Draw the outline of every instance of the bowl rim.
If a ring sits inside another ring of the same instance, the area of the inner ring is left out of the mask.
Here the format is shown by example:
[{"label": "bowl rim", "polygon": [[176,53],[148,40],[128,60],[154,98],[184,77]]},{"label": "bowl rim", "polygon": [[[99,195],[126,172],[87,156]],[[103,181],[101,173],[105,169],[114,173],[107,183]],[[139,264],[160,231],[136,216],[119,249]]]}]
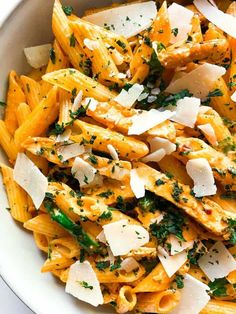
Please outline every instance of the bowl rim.
[{"label": "bowl rim", "polygon": [[[2,28],[5,23],[11,15],[12,14],[13,14],[16,9],[24,0],[13,0],[13,2],[10,6],[6,5],[6,6],[4,9],[4,13],[2,17],[0,19],[0,28]],[[26,304],[14,290],[14,289],[10,284],[7,279],[7,278],[4,277],[3,274],[0,274],[0,277],[2,280],[15,296],[16,297],[30,310],[33,312],[31,313],[36,313],[28,306],[30,305]]]},{"label": "bowl rim", "polygon": [[0,29],[7,20],[10,16],[16,9],[19,4],[25,0],[12,0],[10,3],[10,5],[8,4],[7,3],[4,9],[4,12],[1,18],[0,19]]}]

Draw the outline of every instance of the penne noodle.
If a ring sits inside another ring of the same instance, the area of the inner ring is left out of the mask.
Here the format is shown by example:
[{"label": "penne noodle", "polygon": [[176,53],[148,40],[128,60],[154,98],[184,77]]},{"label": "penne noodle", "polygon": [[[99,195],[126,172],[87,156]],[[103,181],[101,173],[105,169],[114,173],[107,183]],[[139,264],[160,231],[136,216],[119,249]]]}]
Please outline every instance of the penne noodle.
[{"label": "penne noodle", "polygon": [[21,87],[19,78],[16,73],[15,71],[11,71],[9,75],[9,86],[7,96],[7,103],[5,111],[5,116],[4,120],[7,128],[9,132],[13,135],[18,126],[16,115],[16,111],[19,104],[23,102],[26,102],[26,98],[24,93]]},{"label": "penne noodle", "polygon": [[55,222],[51,220],[50,216],[46,214],[41,214],[29,220],[28,220],[24,223],[24,227],[28,230],[38,233],[42,234],[48,237],[55,238],[62,237],[68,235],[66,231]]},{"label": "penne noodle", "polygon": [[149,313],[168,313],[175,308],[178,303],[180,299],[181,295],[179,291],[171,290],[170,289],[165,291],[160,292],[148,293],[143,293],[138,296],[137,305],[136,304],[136,309],[142,312]]},{"label": "penne noodle", "polygon": [[26,97],[26,101],[32,111],[40,102],[41,97],[40,92],[40,87],[39,83],[30,78],[26,76],[21,76],[20,79],[22,83],[23,89]]},{"label": "penne noodle", "polygon": [[74,68],[79,70],[83,72],[87,72],[86,65],[86,60],[82,49],[76,40],[75,40],[73,32],[69,25],[69,21],[62,8],[62,6],[59,0],[55,0],[54,4],[52,22],[52,29],[56,39],[68,57]]},{"label": "penne noodle", "polygon": [[11,216],[17,221],[24,223],[30,220],[32,216],[28,209],[27,195],[25,191],[14,181],[13,176],[13,170],[5,165],[1,164],[0,166],[3,178],[3,182],[5,186],[7,193],[8,201],[9,203]]},{"label": "penne noodle", "polygon": [[120,133],[84,122],[80,120],[76,120],[73,126],[73,130],[76,134],[80,133],[79,135],[75,135],[71,136],[71,140],[79,143],[84,140],[89,142],[92,137],[96,139],[92,143],[94,150],[102,151],[109,154],[110,152],[107,145],[112,145],[116,149],[118,156],[131,160],[140,158],[148,154],[149,150],[146,144],[132,137],[128,137],[120,134]]},{"label": "penne noodle", "polygon": [[27,120],[16,130],[14,138],[16,144],[19,149],[22,142],[29,136],[37,136],[42,135],[55,120],[58,114],[57,92],[57,88],[55,86],[48,94],[34,109],[30,114]]},{"label": "penne noodle", "polygon": [[100,101],[106,101],[112,99],[117,95],[113,92],[112,92],[106,87],[80,72],[74,69],[64,69],[66,70],[61,70],[50,73],[43,76],[43,80],[47,82],[57,86],[70,92],[76,92],[83,91],[84,96],[88,97],[92,97]]},{"label": "penne noodle", "polygon": [[20,103],[16,111],[16,115],[18,124],[19,126],[23,124],[28,118],[28,117],[31,112],[30,106],[25,103]]},{"label": "penne noodle", "polygon": [[18,151],[13,139],[7,127],[5,122],[2,120],[0,120],[0,144],[1,146],[4,150],[6,154],[9,159],[10,163],[14,163],[14,162],[16,159]]}]

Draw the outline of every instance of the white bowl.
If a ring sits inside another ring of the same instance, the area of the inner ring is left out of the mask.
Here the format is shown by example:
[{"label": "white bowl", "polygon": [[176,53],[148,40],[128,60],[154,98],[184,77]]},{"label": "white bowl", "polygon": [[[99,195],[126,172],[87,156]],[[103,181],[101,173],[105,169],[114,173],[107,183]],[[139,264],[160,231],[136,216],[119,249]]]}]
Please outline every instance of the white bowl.
[{"label": "white bowl", "polygon": [[[41,274],[40,270],[45,258],[36,247],[33,239],[32,234],[22,229],[20,225],[15,223],[6,209],[8,205],[1,178],[0,179],[0,274],[7,283],[25,304],[37,314],[62,314],[113,313],[112,309],[103,307],[98,309],[76,300],[76,299],[65,293],[64,286],[60,284],[49,274]],[[0,23],[0,41],[1,45],[0,54],[0,100],[4,99],[7,84],[7,77],[10,70],[14,69],[20,74],[25,73],[29,70],[23,54],[23,48],[29,46],[52,42],[51,20],[53,0],[27,0],[23,1],[17,0],[7,0],[5,5],[1,4]],[[63,1],[64,5],[72,5],[77,13],[81,14],[87,7],[107,5],[112,1],[106,0],[99,0],[95,1],[83,0]],[[0,161],[6,161],[4,154],[0,150]]]}]

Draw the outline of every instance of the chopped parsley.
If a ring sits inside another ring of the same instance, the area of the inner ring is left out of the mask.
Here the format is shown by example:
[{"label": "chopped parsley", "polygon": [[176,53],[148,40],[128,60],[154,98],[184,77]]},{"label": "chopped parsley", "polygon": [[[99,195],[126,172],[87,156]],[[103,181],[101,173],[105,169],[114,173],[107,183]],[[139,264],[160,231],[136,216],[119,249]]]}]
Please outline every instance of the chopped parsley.
[{"label": "chopped parsley", "polygon": [[101,261],[96,263],[96,268],[101,271],[102,270],[103,270],[109,267],[110,263],[109,261]]},{"label": "chopped parsley", "polygon": [[115,263],[111,265],[110,270],[111,271],[117,270],[117,269],[121,268],[121,259],[122,258],[118,257],[117,261],[113,262]]},{"label": "chopped parsley", "polygon": [[112,213],[109,209],[108,211],[104,211],[99,217],[99,219],[107,220],[111,220],[112,218]]},{"label": "chopped parsley", "polygon": [[184,280],[183,282],[184,277],[181,275],[177,275],[175,279],[176,284],[178,289],[180,289],[184,288]]},{"label": "chopped parsley", "polygon": [[150,38],[146,36],[145,35],[143,39],[144,41],[144,42],[147,46],[152,47],[152,43]]},{"label": "chopped parsley", "polygon": [[61,125],[57,123],[55,123],[54,126],[54,128],[50,130],[49,135],[57,135],[61,134],[65,131],[65,127],[63,123]]},{"label": "chopped parsley", "polygon": [[217,88],[218,89],[216,89],[211,92],[209,92],[208,97],[218,97],[223,96],[223,94],[221,90]]},{"label": "chopped parsley", "polygon": [[52,62],[54,65],[56,62],[56,56],[54,48],[51,48],[49,52],[49,55]]},{"label": "chopped parsley", "polygon": [[186,42],[187,43],[189,43],[193,41],[193,40],[192,36],[188,35]]},{"label": "chopped parsley", "polygon": [[121,40],[117,40],[116,43],[123,49],[127,48],[126,47],[126,44],[122,41]]},{"label": "chopped parsley", "polygon": [[183,237],[182,230],[183,227],[185,223],[185,220],[183,216],[177,211],[172,211],[174,212],[166,212],[164,215],[163,219],[158,224],[154,223],[150,225],[150,228],[152,235],[156,237],[159,244],[164,244],[170,234],[172,234],[176,236],[180,241],[185,241]]},{"label": "chopped parsley", "polygon": [[71,6],[62,6],[62,8],[64,12],[67,16],[70,16],[73,12],[73,7]]},{"label": "chopped parsley", "polygon": [[153,50],[150,60],[148,63],[150,67],[150,70],[151,74],[160,74],[163,70],[163,68],[161,64],[155,51]]},{"label": "chopped parsley", "polygon": [[91,163],[95,165],[98,164],[98,161],[96,156],[92,154],[88,157],[88,159]]},{"label": "chopped parsley", "polygon": [[230,233],[230,237],[229,241],[230,243],[235,245],[236,243],[236,220],[230,219],[228,219],[228,230]]},{"label": "chopped parsley", "polygon": [[108,190],[97,195],[97,196],[108,199],[110,196],[114,194],[114,192],[108,189]]},{"label": "chopped parsley", "polygon": [[171,31],[172,34],[176,37],[177,36],[179,31],[178,28],[173,28]]},{"label": "chopped parsley", "polygon": [[158,186],[162,185],[166,184],[165,183],[163,180],[159,179],[154,183]]},{"label": "chopped parsley", "polygon": [[172,196],[175,201],[178,202],[180,201],[180,196],[183,192],[183,188],[180,186],[179,185],[177,181],[175,182],[174,182],[172,190]]},{"label": "chopped parsley", "polygon": [[215,279],[214,281],[209,283],[208,285],[210,289],[210,294],[211,294],[216,297],[226,297],[227,295],[227,284],[229,283],[226,278],[218,278],[220,279]]},{"label": "chopped parsley", "polygon": [[147,212],[153,212],[153,213],[157,210],[157,206],[156,201],[154,196],[153,198],[153,194],[147,191],[146,192],[144,197],[139,199],[137,204],[142,211]]},{"label": "chopped parsley", "polygon": [[70,45],[71,47],[75,47],[76,43],[76,40],[73,32],[70,37]]},{"label": "chopped parsley", "polygon": [[236,151],[236,143],[232,137],[228,137],[226,138],[220,142],[219,143],[219,148],[221,148],[222,149],[224,153],[228,153],[230,151]]},{"label": "chopped parsley", "polygon": [[200,257],[204,255],[206,252],[205,246],[201,246],[200,250],[199,248],[199,244],[198,242],[194,242],[193,248],[188,251],[188,257],[187,255],[189,262],[193,265],[198,265],[198,261]]},{"label": "chopped parsley", "polygon": [[80,281],[79,284],[84,288],[88,289],[93,290],[93,286],[89,285],[86,281]]}]

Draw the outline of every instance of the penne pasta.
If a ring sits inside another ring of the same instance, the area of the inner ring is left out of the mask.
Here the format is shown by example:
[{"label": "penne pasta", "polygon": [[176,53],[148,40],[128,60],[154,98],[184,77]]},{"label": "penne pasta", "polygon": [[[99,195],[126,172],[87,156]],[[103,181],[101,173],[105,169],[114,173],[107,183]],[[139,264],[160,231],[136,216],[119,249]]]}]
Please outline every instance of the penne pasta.
[{"label": "penne pasta", "polygon": [[27,120],[16,130],[14,138],[16,144],[19,148],[21,144],[28,136],[35,136],[42,135],[55,120],[57,116],[58,112],[57,93],[57,89],[55,86],[48,94],[46,98],[42,99],[39,105],[34,108],[34,109],[30,114]]},{"label": "penne pasta", "polygon": [[85,96],[89,96],[94,98],[100,101],[106,101],[112,99],[116,94],[112,92],[106,87],[80,72],[74,69],[64,69],[66,70],[61,70],[50,73],[43,76],[43,80],[47,82],[57,86],[70,92],[76,91],[75,93],[81,90]]},{"label": "penne pasta", "polygon": [[21,87],[19,78],[16,73],[15,71],[11,71],[9,75],[9,87],[7,95],[7,105],[6,107],[4,121],[9,132],[13,135],[18,126],[16,115],[16,111],[19,104],[26,101],[26,98],[24,93]]},{"label": "penne pasta", "polygon": [[28,209],[27,195],[25,191],[14,181],[13,176],[13,170],[5,165],[2,164],[0,165],[3,178],[3,182],[5,186],[7,193],[11,216],[17,221],[24,223],[31,219],[31,214]]}]

